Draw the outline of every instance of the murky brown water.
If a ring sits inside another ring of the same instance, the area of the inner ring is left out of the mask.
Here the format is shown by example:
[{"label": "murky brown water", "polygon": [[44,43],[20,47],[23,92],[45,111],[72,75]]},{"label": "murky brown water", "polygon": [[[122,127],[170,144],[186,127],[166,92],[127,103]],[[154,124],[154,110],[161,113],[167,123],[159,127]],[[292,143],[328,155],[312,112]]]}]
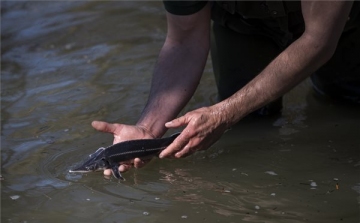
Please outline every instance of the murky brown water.
[{"label": "murky brown water", "polygon": [[[135,123],[147,98],[152,69],[166,32],[166,23],[162,2],[35,2],[2,2],[1,10],[1,66],[1,196],[1,222],[327,222],[360,222],[359,204],[360,200],[360,158],[359,109],[314,98],[307,80],[285,97],[285,106],[281,116],[259,120],[247,120],[235,127],[209,150],[181,160],[154,160],[143,169],[131,171],[123,175],[128,179],[124,182],[103,178],[101,173],[83,175],[67,173],[79,160],[99,147],[111,144],[112,136],[97,132],[90,127],[91,120],[105,120],[110,122]],[[185,111],[214,103],[216,99],[216,91],[209,62],[199,89]]]}]

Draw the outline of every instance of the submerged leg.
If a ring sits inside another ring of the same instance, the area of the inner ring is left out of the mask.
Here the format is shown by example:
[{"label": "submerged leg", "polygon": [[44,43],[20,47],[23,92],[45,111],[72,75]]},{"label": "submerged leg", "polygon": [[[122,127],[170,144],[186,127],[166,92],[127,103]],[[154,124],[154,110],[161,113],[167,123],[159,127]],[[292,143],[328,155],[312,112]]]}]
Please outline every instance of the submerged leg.
[{"label": "submerged leg", "polygon": [[[233,31],[218,24],[214,23],[213,26],[213,30],[211,50],[213,69],[218,90],[219,100],[223,100],[229,97],[243,87],[257,75],[281,52],[281,49],[268,37],[260,35],[247,35]],[[282,101],[281,98],[271,103],[255,112],[256,114],[263,115],[277,114],[282,109]]]}]

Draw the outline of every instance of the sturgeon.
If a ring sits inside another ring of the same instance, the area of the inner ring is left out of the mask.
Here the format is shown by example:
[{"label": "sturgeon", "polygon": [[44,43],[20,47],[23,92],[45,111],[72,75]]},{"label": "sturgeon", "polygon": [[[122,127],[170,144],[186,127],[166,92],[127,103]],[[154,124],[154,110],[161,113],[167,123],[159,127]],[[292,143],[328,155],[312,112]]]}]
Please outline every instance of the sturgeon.
[{"label": "sturgeon", "polygon": [[69,171],[69,172],[74,173],[85,173],[103,170],[106,169],[110,169],[114,177],[118,179],[124,180],[119,170],[120,162],[128,161],[137,158],[151,157],[156,156],[169,145],[171,144],[180,133],[176,133],[168,137],[157,139],[143,139],[131,140],[118,143],[105,148],[103,147],[100,148],[93,153],[89,155],[89,158],[81,165]]}]

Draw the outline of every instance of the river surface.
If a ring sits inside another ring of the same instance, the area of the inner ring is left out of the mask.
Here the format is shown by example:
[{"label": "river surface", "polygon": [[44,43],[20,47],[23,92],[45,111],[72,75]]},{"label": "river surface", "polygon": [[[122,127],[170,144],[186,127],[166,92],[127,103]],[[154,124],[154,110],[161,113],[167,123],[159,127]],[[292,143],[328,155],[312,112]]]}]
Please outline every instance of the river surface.
[{"label": "river surface", "polygon": [[[153,67],[166,33],[166,22],[165,13],[161,2],[71,1],[64,2],[46,1],[1,1],[1,14],[1,222],[110,222],[174,222],[283,222],[289,223],[312,222],[346,222],[353,223],[360,222],[360,157],[359,108],[341,104],[314,96],[308,79],[284,96],[284,108],[280,116],[268,118],[249,118],[236,125],[208,150],[184,159],[166,160],[155,159],[142,169],[132,170],[124,174],[126,181],[104,178],[102,173],[80,174],[69,174],[68,170],[98,148],[112,144],[112,135],[95,131],[90,124],[93,119],[130,124],[135,123],[147,99]],[[216,103],[217,95],[209,59],[199,89],[183,112]]]}]

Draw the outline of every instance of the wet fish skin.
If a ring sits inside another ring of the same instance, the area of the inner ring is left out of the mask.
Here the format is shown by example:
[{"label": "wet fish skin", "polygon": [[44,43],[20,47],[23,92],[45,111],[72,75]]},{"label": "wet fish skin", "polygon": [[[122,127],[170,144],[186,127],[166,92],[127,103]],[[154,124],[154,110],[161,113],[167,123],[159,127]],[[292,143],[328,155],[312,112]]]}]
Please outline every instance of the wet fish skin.
[{"label": "wet fish skin", "polygon": [[135,158],[139,158],[150,157],[158,155],[161,151],[171,144],[180,133],[176,133],[168,137],[157,139],[145,139],[131,140],[118,143],[110,146],[106,148],[101,147],[93,153],[89,155],[89,159],[87,160],[81,165],[69,171],[70,172],[78,172],[82,173],[98,171],[106,169],[111,169],[113,176],[118,179],[124,180],[124,179],[118,169],[120,162],[131,160]]}]

